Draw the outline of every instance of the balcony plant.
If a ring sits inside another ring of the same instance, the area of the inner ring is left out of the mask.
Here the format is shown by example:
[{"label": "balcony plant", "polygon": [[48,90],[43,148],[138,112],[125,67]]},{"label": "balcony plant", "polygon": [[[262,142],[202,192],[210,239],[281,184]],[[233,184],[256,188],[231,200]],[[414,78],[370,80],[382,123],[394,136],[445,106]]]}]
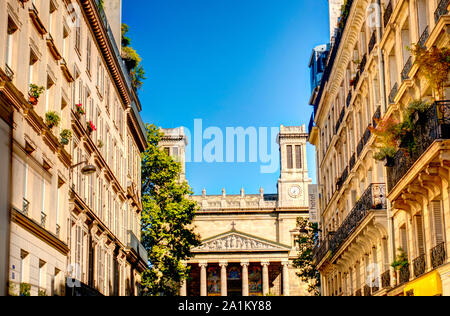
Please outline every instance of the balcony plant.
[{"label": "balcony plant", "polygon": [[84,115],[85,113],[85,111],[82,105],[83,104],[76,104],[76,113],[79,115]]},{"label": "balcony plant", "polygon": [[47,294],[47,291],[44,289],[39,289],[38,294],[38,296],[43,297],[49,296]]},{"label": "balcony plant", "polygon": [[31,285],[27,283],[21,283],[20,286],[20,296],[31,296]]},{"label": "balcony plant", "polygon": [[386,165],[388,166],[392,164],[392,160],[397,152],[398,142],[398,137],[397,130],[398,122],[392,118],[386,118],[382,120],[375,120],[377,127],[369,127],[370,131],[376,136],[375,145],[378,151],[374,155],[374,159],[380,161],[385,161]]},{"label": "balcony plant", "polygon": [[96,131],[96,127],[95,126],[92,122],[93,121],[89,121],[87,124],[87,130],[90,135],[93,131]]},{"label": "balcony plant", "polygon": [[68,145],[69,142],[72,137],[72,131],[67,129],[64,129],[60,134],[61,140],[61,144],[66,145]]},{"label": "balcony plant", "polygon": [[102,140],[98,140],[98,145],[97,145],[99,149],[103,148],[104,144]]},{"label": "balcony plant", "polygon": [[433,90],[435,100],[443,100],[444,98],[445,85],[448,80],[450,72],[450,49],[446,47],[440,48],[434,46],[429,49],[418,44],[416,44],[410,49],[415,57],[415,62],[419,67],[430,84]]},{"label": "balcony plant", "polygon": [[36,84],[30,84],[29,87],[29,103],[33,105],[37,105],[39,97],[43,92],[45,90],[44,87],[35,85]]},{"label": "balcony plant", "polygon": [[61,119],[58,113],[54,111],[46,112],[45,119],[47,127],[51,129],[59,125]]},{"label": "balcony plant", "polygon": [[408,257],[406,253],[402,248],[398,248],[398,254],[395,260],[391,265],[396,271],[399,271],[409,265]]}]

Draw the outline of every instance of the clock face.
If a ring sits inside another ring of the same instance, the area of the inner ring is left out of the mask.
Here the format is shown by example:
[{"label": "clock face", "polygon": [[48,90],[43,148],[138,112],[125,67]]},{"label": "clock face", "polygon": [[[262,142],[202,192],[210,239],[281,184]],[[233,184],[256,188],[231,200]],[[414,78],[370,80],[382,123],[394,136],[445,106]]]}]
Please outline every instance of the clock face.
[{"label": "clock face", "polygon": [[301,188],[298,186],[294,186],[290,187],[289,191],[289,195],[294,198],[296,198],[300,196],[301,194]]}]

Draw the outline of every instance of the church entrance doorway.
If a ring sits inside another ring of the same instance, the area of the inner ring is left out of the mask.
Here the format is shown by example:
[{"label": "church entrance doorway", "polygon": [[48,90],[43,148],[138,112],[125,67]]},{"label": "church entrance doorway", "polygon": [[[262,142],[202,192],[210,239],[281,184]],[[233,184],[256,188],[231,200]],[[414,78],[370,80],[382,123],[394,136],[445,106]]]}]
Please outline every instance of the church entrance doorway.
[{"label": "church entrance doorway", "polygon": [[242,296],[242,274],[240,265],[236,264],[230,264],[227,275],[227,284],[228,296],[234,297],[238,296]]}]

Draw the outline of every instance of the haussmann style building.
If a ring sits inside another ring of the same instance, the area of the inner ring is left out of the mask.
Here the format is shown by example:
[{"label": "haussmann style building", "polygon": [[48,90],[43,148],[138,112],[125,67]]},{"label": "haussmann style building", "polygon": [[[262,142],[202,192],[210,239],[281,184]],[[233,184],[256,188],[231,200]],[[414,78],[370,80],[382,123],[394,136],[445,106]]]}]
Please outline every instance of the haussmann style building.
[{"label": "haussmann style building", "polygon": [[[320,196],[320,243],[315,252],[315,264],[321,275],[322,294],[328,296],[391,296],[450,295],[450,264],[449,260],[450,242],[449,158],[449,104],[450,92],[448,80],[444,85],[443,96],[438,97],[426,77],[425,70],[419,67],[410,49],[416,44],[426,49],[449,47],[450,0],[387,0],[381,1],[347,0],[341,11],[341,15],[334,27],[331,43],[320,87],[314,90],[311,100],[314,110],[309,129],[309,141],[316,146],[317,167]],[[417,145],[410,156],[401,150],[384,162],[373,159],[378,145],[372,130],[388,119],[402,122],[405,118],[405,110],[412,102],[419,100],[430,103],[431,107],[415,121],[414,139]],[[403,252],[404,258],[398,259]]]},{"label": "haussmann style building", "polygon": [[76,295],[138,295],[140,274],[147,266],[146,252],[140,243],[140,215],[142,208],[140,194],[140,154],[146,147],[145,130],[139,114],[141,106],[121,57],[121,0],[96,1],[92,0],[5,0],[0,2],[0,131],[1,147],[1,237],[0,256],[1,290],[13,295]]}]

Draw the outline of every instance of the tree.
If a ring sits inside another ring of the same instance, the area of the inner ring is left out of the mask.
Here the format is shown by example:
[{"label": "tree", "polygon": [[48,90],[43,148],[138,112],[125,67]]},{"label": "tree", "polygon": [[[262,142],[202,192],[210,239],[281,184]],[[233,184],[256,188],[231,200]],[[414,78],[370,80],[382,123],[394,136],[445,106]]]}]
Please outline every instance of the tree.
[{"label": "tree", "polygon": [[298,256],[293,263],[298,270],[297,274],[301,279],[304,282],[308,284],[308,290],[312,295],[319,296],[320,294],[319,288],[320,286],[320,275],[313,263],[313,252],[318,236],[318,225],[315,223],[310,223],[306,218],[300,217],[297,221],[297,226],[300,232],[297,241],[299,248],[299,252]]},{"label": "tree", "polygon": [[142,243],[147,250],[150,263],[149,269],[142,274],[142,286],[147,289],[147,295],[162,295],[173,296],[178,294],[180,283],[188,277],[189,269],[181,263],[191,257],[191,248],[200,245],[200,238],[193,232],[192,224],[197,208],[196,203],[187,197],[192,193],[188,183],[179,181],[181,166],[162,150],[158,146],[160,139],[162,135],[154,125],[147,125],[147,139],[148,147],[142,155],[142,192],[143,210],[141,222],[142,228]]}]

